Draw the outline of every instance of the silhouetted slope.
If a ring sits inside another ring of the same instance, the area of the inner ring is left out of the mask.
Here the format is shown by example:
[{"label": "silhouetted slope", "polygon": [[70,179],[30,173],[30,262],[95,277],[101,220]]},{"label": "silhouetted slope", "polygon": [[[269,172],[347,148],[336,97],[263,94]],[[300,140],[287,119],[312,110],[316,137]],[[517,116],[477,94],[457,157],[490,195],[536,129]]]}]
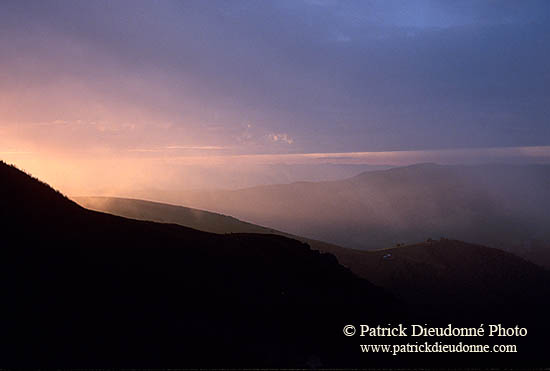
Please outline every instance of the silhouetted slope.
[{"label": "silhouetted slope", "polygon": [[410,243],[440,236],[502,248],[514,246],[531,239],[550,240],[548,225],[550,212],[550,166],[537,165],[527,166],[497,165],[471,166],[443,166],[431,164],[424,164],[379,171],[371,171],[346,180],[331,182],[307,182],[257,187],[233,191],[208,191],[159,194],[159,198],[197,208],[228,214],[243,220],[346,247],[369,249],[392,246],[396,243]]},{"label": "silhouetted slope", "polygon": [[[542,367],[547,364],[548,326],[546,319],[548,278],[539,269],[512,256],[494,250],[452,242],[449,249],[444,246],[413,246],[405,256],[393,258],[401,266],[388,276],[380,269],[375,277],[407,302],[397,301],[367,281],[356,277],[330,254],[322,254],[295,240],[267,234],[212,234],[175,225],[132,220],[83,209],[45,185],[0,162],[0,201],[2,205],[2,246],[0,250],[0,290],[3,300],[0,312],[0,366],[191,367],[305,367],[321,363],[326,367],[481,367]],[[474,327],[491,323],[527,327],[530,335],[524,338],[392,338],[344,337],[342,327],[348,324],[384,325],[388,323],[447,325]],[[360,352],[358,344],[397,344],[413,341],[518,344],[518,354],[433,354],[411,353],[397,356]],[[352,255],[346,264],[357,262],[356,270],[369,264],[358,255]],[[402,305],[396,312],[395,303]]]},{"label": "silhouetted slope", "polygon": [[320,253],[297,241],[278,236],[245,234],[219,235],[201,232],[176,225],[137,221],[86,210],[65,198],[54,190],[7,165],[0,163],[0,193],[2,233],[2,245],[0,249],[0,286],[3,302],[0,312],[0,362],[2,366],[17,365],[38,366],[217,367],[305,367],[309,359],[320,359],[324,365],[344,365],[357,362],[356,342],[352,344],[341,333],[344,324],[366,318],[382,318],[391,316],[394,301],[386,294],[366,281],[359,279],[337,263],[333,256]]},{"label": "silhouetted slope", "polygon": [[191,228],[213,233],[260,233],[269,234],[274,232],[274,230],[238,220],[230,216],[220,214],[192,208],[148,201],[144,200],[110,197],[73,197],[72,199],[85,208],[108,213],[129,218],[135,219],[177,224]]},{"label": "silhouetted slope", "polygon": [[322,251],[336,251],[339,247],[328,243],[290,234],[239,220],[230,216],[186,207],[142,200],[110,197],[74,197],[73,199],[82,206],[89,209],[134,219],[177,224],[199,230],[214,233],[249,233],[274,234],[291,238],[308,244],[311,248]]},{"label": "silhouetted slope", "polygon": [[550,269],[550,242],[546,242],[534,240],[530,240],[518,246],[514,246],[507,248],[507,252],[508,251],[527,260],[547,269]]},{"label": "silhouetted slope", "polygon": [[[523,298],[536,299],[546,303],[550,290],[550,274],[542,268],[510,253],[497,249],[446,239],[373,251],[342,249],[334,252],[341,263],[348,267],[359,276],[388,289],[420,311],[439,310],[451,311],[468,315],[474,313],[466,309],[475,302],[477,307],[474,315],[487,314],[491,316],[508,315],[508,309],[515,308],[515,302],[521,302]],[[439,299],[436,303],[432,302],[434,297]]]},{"label": "silhouetted slope", "polygon": [[[446,239],[388,249],[367,251],[344,248],[316,241],[309,244],[314,248],[331,253],[336,256],[340,263],[349,268],[355,274],[391,291],[411,306],[411,310],[433,316],[435,312],[443,310],[456,316],[460,314],[478,316],[485,314],[496,317],[500,312],[507,314],[508,306],[503,304],[515,298],[520,298],[531,291],[530,295],[540,296],[547,289],[541,285],[549,277],[542,269],[518,257],[497,249]],[[158,221],[166,221],[224,233],[234,232],[283,233],[248,223],[242,222],[237,219],[209,212],[170,205],[138,200],[111,198],[94,197],[77,199],[81,204],[128,217],[135,217]],[[465,311],[463,307],[480,298],[484,298],[475,311]],[[391,258],[383,259],[386,254],[391,254]],[[433,297],[438,298],[434,304]]]}]

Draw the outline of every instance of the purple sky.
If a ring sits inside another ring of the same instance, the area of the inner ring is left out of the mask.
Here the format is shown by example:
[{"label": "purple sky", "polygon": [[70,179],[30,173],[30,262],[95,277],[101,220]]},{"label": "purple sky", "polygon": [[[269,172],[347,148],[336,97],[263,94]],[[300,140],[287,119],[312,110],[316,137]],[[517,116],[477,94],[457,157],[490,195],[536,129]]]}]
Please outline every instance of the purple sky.
[{"label": "purple sky", "polygon": [[20,155],[30,164],[29,154],[57,155],[56,159],[101,156],[172,159],[190,155],[215,156],[262,154],[334,153],[544,146],[550,145],[550,1],[441,1],[343,1],[321,0],[232,1],[122,1],[43,1],[3,0],[0,6],[0,152],[6,157]]}]

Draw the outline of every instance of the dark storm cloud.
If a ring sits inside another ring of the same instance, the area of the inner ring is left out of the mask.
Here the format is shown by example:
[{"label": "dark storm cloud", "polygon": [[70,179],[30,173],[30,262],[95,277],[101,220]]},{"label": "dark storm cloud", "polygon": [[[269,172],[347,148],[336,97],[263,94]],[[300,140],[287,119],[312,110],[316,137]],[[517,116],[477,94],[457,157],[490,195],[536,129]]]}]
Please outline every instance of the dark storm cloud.
[{"label": "dark storm cloud", "polygon": [[[550,1],[333,1],[327,0],[279,1],[3,1],[0,15],[3,75],[16,86],[22,74],[44,80],[64,78],[78,79],[113,100],[139,104],[154,112],[171,117],[177,125],[179,118],[193,116],[196,127],[212,122],[221,123],[229,138],[240,130],[243,124],[250,123],[268,133],[285,133],[294,139],[283,151],[359,151],[464,147],[550,145],[550,93]],[[141,80],[139,90],[127,81]],[[17,62],[22,59],[35,61],[30,65]]]}]

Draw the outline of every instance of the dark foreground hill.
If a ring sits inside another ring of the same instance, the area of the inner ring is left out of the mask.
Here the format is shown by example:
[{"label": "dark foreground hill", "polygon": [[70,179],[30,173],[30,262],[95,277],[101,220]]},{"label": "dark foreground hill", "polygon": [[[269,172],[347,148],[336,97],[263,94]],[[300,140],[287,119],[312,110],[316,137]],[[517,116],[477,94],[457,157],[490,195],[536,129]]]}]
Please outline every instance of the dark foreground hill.
[{"label": "dark foreground hill", "polygon": [[342,327],[347,323],[359,323],[365,319],[381,321],[394,315],[395,302],[388,294],[352,274],[338,263],[332,255],[320,253],[297,241],[278,236],[245,234],[221,235],[206,233],[175,225],[132,220],[83,209],[52,189],[12,167],[0,163],[0,220],[2,227],[0,255],[0,288],[2,295],[0,314],[0,360],[1,366],[199,367],[306,367],[310,364],[332,366],[358,365],[358,344],[343,336]]},{"label": "dark foreground hill", "polygon": [[[424,314],[414,306],[414,301],[397,300],[338,264],[333,255],[320,253],[297,241],[279,236],[247,234],[217,235],[174,225],[132,220],[83,209],[50,188],[12,167],[0,163],[0,221],[2,225],[2,245],[0,249],[0,288],[3,300],[0,312],[0,362],[2,366],[115,367],[361,367],[504,367],[542,367],[547,365],[548,327],[545,314],[538,309],[547,307],[546,278],[536,273],[534,277],[520,265],[515,278],[527,276],[534,289],[513,290],[509,296],[505,287],[492,286],[509,299],[504,309],[494,296],[479,294],[463,296],[463,290],[451,291],[468,315],[459,315],[459,311],[438,304],[442,298],[433,295],[422,297],[439,309]],[[346,324],[378,326],[401,324],[476,327],[492,323],[529,328],[529,336],[502,338],[435,337],[402,338],[343,336],[342,329]],[[452,344],[514,344],[519,348],[513,353],[413,353],[401,354],[361,352],[360,344],[405,344],[425,341]],[[496,315],[487,317],[487,307]]]}]

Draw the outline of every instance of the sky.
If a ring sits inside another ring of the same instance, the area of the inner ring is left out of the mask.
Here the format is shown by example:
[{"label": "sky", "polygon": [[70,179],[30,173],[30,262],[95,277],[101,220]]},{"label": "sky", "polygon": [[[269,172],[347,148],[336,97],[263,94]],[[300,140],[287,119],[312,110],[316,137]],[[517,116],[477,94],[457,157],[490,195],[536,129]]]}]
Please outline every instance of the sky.
[{"label": "sky", "polygon": [[[99,189],[160,186],[185,187],[223,187],[228,177],[205,176],[204,169],[222,169],[230,174],[245,167],[255,173],[268,171],[265,164],[350,164],[401,165],[423,160],[443,163],[501,161],[550,162],[550,2],[545,0],[502,1],[384,0],[377,1],[293,0],[261,1],[79,0],[49,1],[1,0],[0,5],[0,156],[70,193],[95,192]],[[229,182],[231,186],[244,186],[258,182],[251,177],[250,182]]]}]

